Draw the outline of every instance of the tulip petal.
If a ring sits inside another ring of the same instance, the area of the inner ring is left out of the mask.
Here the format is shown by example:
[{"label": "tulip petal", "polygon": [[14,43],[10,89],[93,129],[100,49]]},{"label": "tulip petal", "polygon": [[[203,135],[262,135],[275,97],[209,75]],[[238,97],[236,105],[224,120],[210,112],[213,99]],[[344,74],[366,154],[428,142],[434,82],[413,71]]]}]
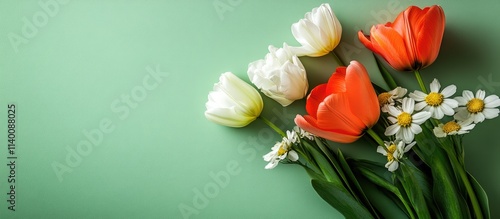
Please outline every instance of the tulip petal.
[{"label": "tulip petal", "polygon": [[402,36],[392,28],[381,25],[379,25],[372,27],[370,39],[373,45],[374,52],[382,56],[391,66],[397,70],[404,71],[412,70],[413,63],[410,56],[407,51],[406,44]]},{"label": "tulip petal", "polygon": [[417,51],[415,51],[417,55],[417,59],[422,62],[422,68],[427,66],[433,63],[437,57],[439,52],[442,39],[444,33],[445,23],[445,17],[443,9],[439,6],[435,5],[431,7],[427,7],[421,10],[417,8],[413,12],[410,12],[409,21],[412,25],[416,40],[416,45]]},{"label": "tulip petal", "polygon": [[350,112],[358,118],[364,123],[365,127],[371,127],[377,122],[380,115],[380,109],[378,99],[374,89],[371,83],[370,78],[364,66],[360,63],[356,61],[352,61],[348,67],[345,79],[347,99],[348,99],[350,108]]},{"label": "tulip petal", "polygon": [[351,143],[355,141],[361,137],[362,136],[358,136],[341,133],[325,130],[320,129],[316,125],[316,120],[310,116],[306,115],[304,117],[299,115],[297,115],[294,121],[295,121],[296,125],[303,129],[304,130],[313,134],[332,141],[342,143]]},{"label": "tulip petal", "polygon": [[351,107],[349,101],[349,97],[344,93],[330,94],[320,105],[318,109],[317,118],[317,124],[319,128],[327,130],[333,130],[351,135],[360,135],[367,127],[358,117],[358,115],[353,114],[351,111]]},{"label": "tulip petal", "polygon": [[346,85],[345,81],[346,71],[346,67],[342,66],[339,66],[329,79],[327,85],[326,91],[325,92],[329,94],[333,93],[337,93],[346,92]]},{"label": "tulip petal", "polygon": [[308,114],[315,118],[317,118],[317,114],[318,108],[319,106],[328,95],[326,92],[327,84],[321,84],[312,89],[308,97],[307,96],[306,106],[306,110]]}]

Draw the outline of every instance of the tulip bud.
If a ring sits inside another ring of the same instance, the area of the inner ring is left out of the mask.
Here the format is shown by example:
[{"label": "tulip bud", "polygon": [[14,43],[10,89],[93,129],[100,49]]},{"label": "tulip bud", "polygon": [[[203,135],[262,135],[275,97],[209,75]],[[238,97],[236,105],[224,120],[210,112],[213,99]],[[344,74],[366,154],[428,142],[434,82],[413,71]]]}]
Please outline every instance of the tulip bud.
[{"label": "tulip bud", "polygon": [[342,33],[342,28],[340,23],[333,12],[329,4],[325,3],[309,12],[305,14],[305,18],[300,20],[292,25],[292,33],[295,38],[302,46],[300,47],[291,47],[292,51],[299,56],[307,56],[316,57],[326,55],[335,49],[340,42]]},{"label": "tulip bud", "polygon": [[263,102],[261,97],[257,90],[230,72],[226,72],[220,76],[218,83],[214,84],[213,91],[209,92],[205,115],[208,120],[221,125],[232,127],[244,127],[259,117],[263,107]]}]

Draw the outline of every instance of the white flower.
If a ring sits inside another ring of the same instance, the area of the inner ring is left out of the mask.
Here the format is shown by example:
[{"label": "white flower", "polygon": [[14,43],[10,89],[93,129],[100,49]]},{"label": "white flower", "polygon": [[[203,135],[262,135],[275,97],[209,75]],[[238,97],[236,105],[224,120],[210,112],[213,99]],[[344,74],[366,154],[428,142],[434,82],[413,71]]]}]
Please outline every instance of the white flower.
[{"label": "white flower", "polygon": [[283,138],[281,142],[277,142],[271,149],[272,151],[262,157],[266,162],[270,162],[265,166],[265,169],[272,169],[276,167],[280,161],[285,159],[286,158],[292,161],[296,161],[299,159],[298,155],[296,151],[292,150],[292,146],[294,142],[297,142],[297,137],[296,132],[293,132],[287,131],[287,136]]},{"label": "white flower", "polygon": [[393,106],[395,105],[395,101],[399,101],[406,95],[407,91],[407,89],[400,87],[398,87],[390,91],[382,93],[378,95],[378,100],[381,107],[381,111],[387,113],[388,111],[388,106]]},{"label": "white flower", "polygon": [[247,73],[252,83],[256,85],[264,94],[278,102],[283,106],[287,106],[296,100],[301,99],[307,94],[308,86],[306,71],[298,57],[292,53],[291,53],[288,45],[284,44],[283,47],[278,49],[272,46],[269,46],[269,53],[262,59],[249,64]]},{"label": "white flower", "polygon": [[419,134],[423,129],[419,126],[431,117],[431,113],[424,111],[413,114],[414,110],[414,100],[410,98],[404,98],[402,101],[402,110],[397,108],[393,106],[389,106],[388,108],[390,116],[389,115],[388,120],[394,125],[388,126],[384,134],[387,136],[391,136],[396,134],[396,139],[400,139],[407,143],[412,142],[415,134]]},{"label": "white flower", "polygon": [[304,138],[308,139],[312,141],[314,140],[314,136],[313,134],[308,132],[297,126],[295,126],[294,129],[295,132],[298,133],[298,134],[300,138]]},{"label": "white flower", "polygon": [[404,141],[397,140],[394,142],[390,142],[384,141],[384,146],[378,146],[377,148],[377,152],[382,154],[387,157],[387,161],[388,161],[385,166],[389,171],[394,172],[397,168],[398,170],[400,160],[403,158],[404,153],[408,152],[416,143],[417,142],[410,142],[412,143],[405,145]]},{"label": "white flower", "polygon": [[431,113],[431,117],[437,119],[442,119],[445,115],[450,116],[454,115],[454,108],[458,107],[458,102],[453,99],[447,98],[451,96],[456,92],[456,85],[450,85],[443,89],[440,94],[439,90],[441,86],[438,80],[434,79],[430,86],[431,93],[427,94],[420,91],[415,91],[409,94],[409,96],[419,103],[414,106],[417,111],[423,110],[427,111]]},{"label": "white flower", "polygon": [[342,28],[340,23],[333,12],[329,4],[325,3],[309,12],[305,14],[305,18],[300,20],[292,25],[292,33],[295,38],[302,46],[300,47],[293,47],[292,51],[299,56],[307,56],[316,57],[325,55],[333,51],[340,41],[342,33]]},{"label": "white flower", "polygon": [[472,123],[472,119],[469,119],[465,121],[450,121],[443,125],[444,124],[439,124],[438,127],[433,128],[433,131],[436,137],[445,137],[449,135],[459,135],[469,133],[469,131],[473,129],[476,125]]},{"label": "white flower", "polygon": [[461,106],[456,109],[456,113],[454,117],[456,120],[463,121],[470,119],[472,119],[474,123],[478,123],[483,121],[486,119],[490,119],[494,118],[498,116],[500,110],[495,107],[500,107],[500,98],[496,95],[491,95],[485,98],[485,91],[481,90],[477,91],[475,97],[472,92],[468,90],[464,90],[461,97],[455,97],[455,100],[458,101],[459,106]]},{"label": "white flower", "polygon": [[257,90],[230,72],[226,72],[220,76],[218,83],[214,84],[213,91],[209,92],[206,107],[205,115],[207,119],[215,123],[231,127],[242,127],[247,125],[256,119],[262,111],[263,107],[263,102],[261,97]]}]

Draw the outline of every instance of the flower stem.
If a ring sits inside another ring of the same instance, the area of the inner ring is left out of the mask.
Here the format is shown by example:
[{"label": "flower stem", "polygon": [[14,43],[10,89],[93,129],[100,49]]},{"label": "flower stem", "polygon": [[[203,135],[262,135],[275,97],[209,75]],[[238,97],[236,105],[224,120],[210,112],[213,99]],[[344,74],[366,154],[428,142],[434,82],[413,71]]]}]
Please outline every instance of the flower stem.
[{"label": "flower stem", "polygon": [[417,70],[414,72],[420,87],[423,92],[427,94],[428,93],[423,81],[418,70]]},{"label": "flower stem", "polygon": [[380,138],[376,132],[374,132],[371,128],[366,131],[380,146],[384,146],[384,141]]},{"label": "flower stem", "polygon": [[376,56],[374,53],[373,55],[375,59],[380,72],[381,72],[382,76],[383,77],[385,81],[388,85],[390,89],[394,89],[398,86],[391,74],[388,71],[383,65],[380,61]]},{"label": "flower stem", "polygon": [[332,54],[335,60],[339,66],[346,66],[343,62],[334,51],[329,52]]},{"label": "flower stem", "polygon": [[457,156],[452,149],[447,148],[446,151],[450,160],[452,167],[453,168],[458,171],[459,176],[465,188],[471,202],[474,213],[476,218],[482,219],[483,217],[482,211],[476,195],[474,189],[473,189],[467,174],[463,165],[461,165],[459,159],[458,161]]},{"label": "flower stem", "polygon": [[257,118],[260,118],[262,121],[276,132],[282,136],[282,137],[286,137],[286,134],[278,127],[269,120],[264,117],[260,116]]}]

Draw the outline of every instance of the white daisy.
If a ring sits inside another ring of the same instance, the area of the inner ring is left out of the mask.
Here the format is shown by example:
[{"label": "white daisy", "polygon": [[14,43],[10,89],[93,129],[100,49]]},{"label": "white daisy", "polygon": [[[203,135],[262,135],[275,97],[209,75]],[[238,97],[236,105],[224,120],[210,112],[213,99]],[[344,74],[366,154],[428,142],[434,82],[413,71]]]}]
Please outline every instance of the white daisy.
[{"label": "white daisy", "polygon": [[459,135],[469,133],[469,131],[473,129],[476,125],[472,123],[472,119],[469,119],[465,121],[450,121],[445,124],[439,124],[437,128],[436,126],[433,130],[434,134],[438,137],[445,137],[449,135]]},{"label": "white daisy", "polygon": [[378,99],[381,109],[381,111],[387,113],[388,111],[388,106],[393,106],[395,105],[395,101],[397,101],[404,97],[406,95],[407,91],[407,89],[400,87],[398,87],[390,91],[382,93],[378,95]]},{"label": "white daisy", "polygon": [[299,159],[298,154],[296,151],[292,150],[292,147],[293,143],[298,141],[298,138],[296,132],[287,131],[287,136],[283,138],[281,142],[277,142],[271,149],[272,151],[262,157],[266,162],[270,162],[265,166],[265,169],[272,169],[276,167],[280,161],[286,159],[286,158],[292,161],[296,161]]},{"label": "white daisy", "polygon": [[408,152],[416,143],[417,142],[411,142],[410,144],[406,144],[402,141],[401,140],[400,140],[393,141],[389,141],[391,142],[384,141],[384,146],[378,146],[377,148],[377,152],[382,154],[387,157],[387,161],[388,161],[385,166],[389,171],[393,172],[399,167],[399,163],[400,161],[403,157],[404,153]]},{"label": "white daisy", "polygon": [[423,110],[431,113],[431,117],[437,119],[443,119],[444,115],[451,116],[455,113],[453,109],[458,107],[458,102],[455,100],[447,97],[449,97],[456,93],[456,85],[450,85],[446,87],[440,92],[439,91],[441,86],[438,80],[434,79],[430,86],[431,91],[428,95],[420,91],[415,91],[409,94],[409,96],[419,103],[414,106],[417,111]]},{"label": "white daisy", "polygon": [[499,114],[500,110],[495,107],[500,107],[500,98],[496,95],[491,95],[486,97],[485,91],[481,90],[477,91],[475,97],[472,92],[468,90],[464,90],[462,96],[458,97],[455,97],[455,100],[458,101],[459,106],[461,106],[456,109],[456,113],[454,117],[457,120],[464,121],[469,119],[472,119],[474,123],[478,123],[483,121],[486,119],[491,119],[497,117]]},{"label": "white daisy", "polygon": [[407,143],[412,142],[415,134],[418,134],[423,131],[420,125],[430,118],[431,114],[430,112],[424,111],[413,114],[415,104],[413,99],[409,98],[404,98],[402,101],[402,109],[399,109],[393,106],[389,106],[388,108],[390,116],[389,115],[388,120],[393,124],[386,128],[384,135],[389,136],[396,135],[396,139],[400,139]]},{"label": "white daisy", "polygon": [[304,138],[308,139],[312,141],[314,140],[314,136],[313,134],[308,132],[297,126],[296,127],[295,125],[294,130],[298,135],[300,138]]}]

